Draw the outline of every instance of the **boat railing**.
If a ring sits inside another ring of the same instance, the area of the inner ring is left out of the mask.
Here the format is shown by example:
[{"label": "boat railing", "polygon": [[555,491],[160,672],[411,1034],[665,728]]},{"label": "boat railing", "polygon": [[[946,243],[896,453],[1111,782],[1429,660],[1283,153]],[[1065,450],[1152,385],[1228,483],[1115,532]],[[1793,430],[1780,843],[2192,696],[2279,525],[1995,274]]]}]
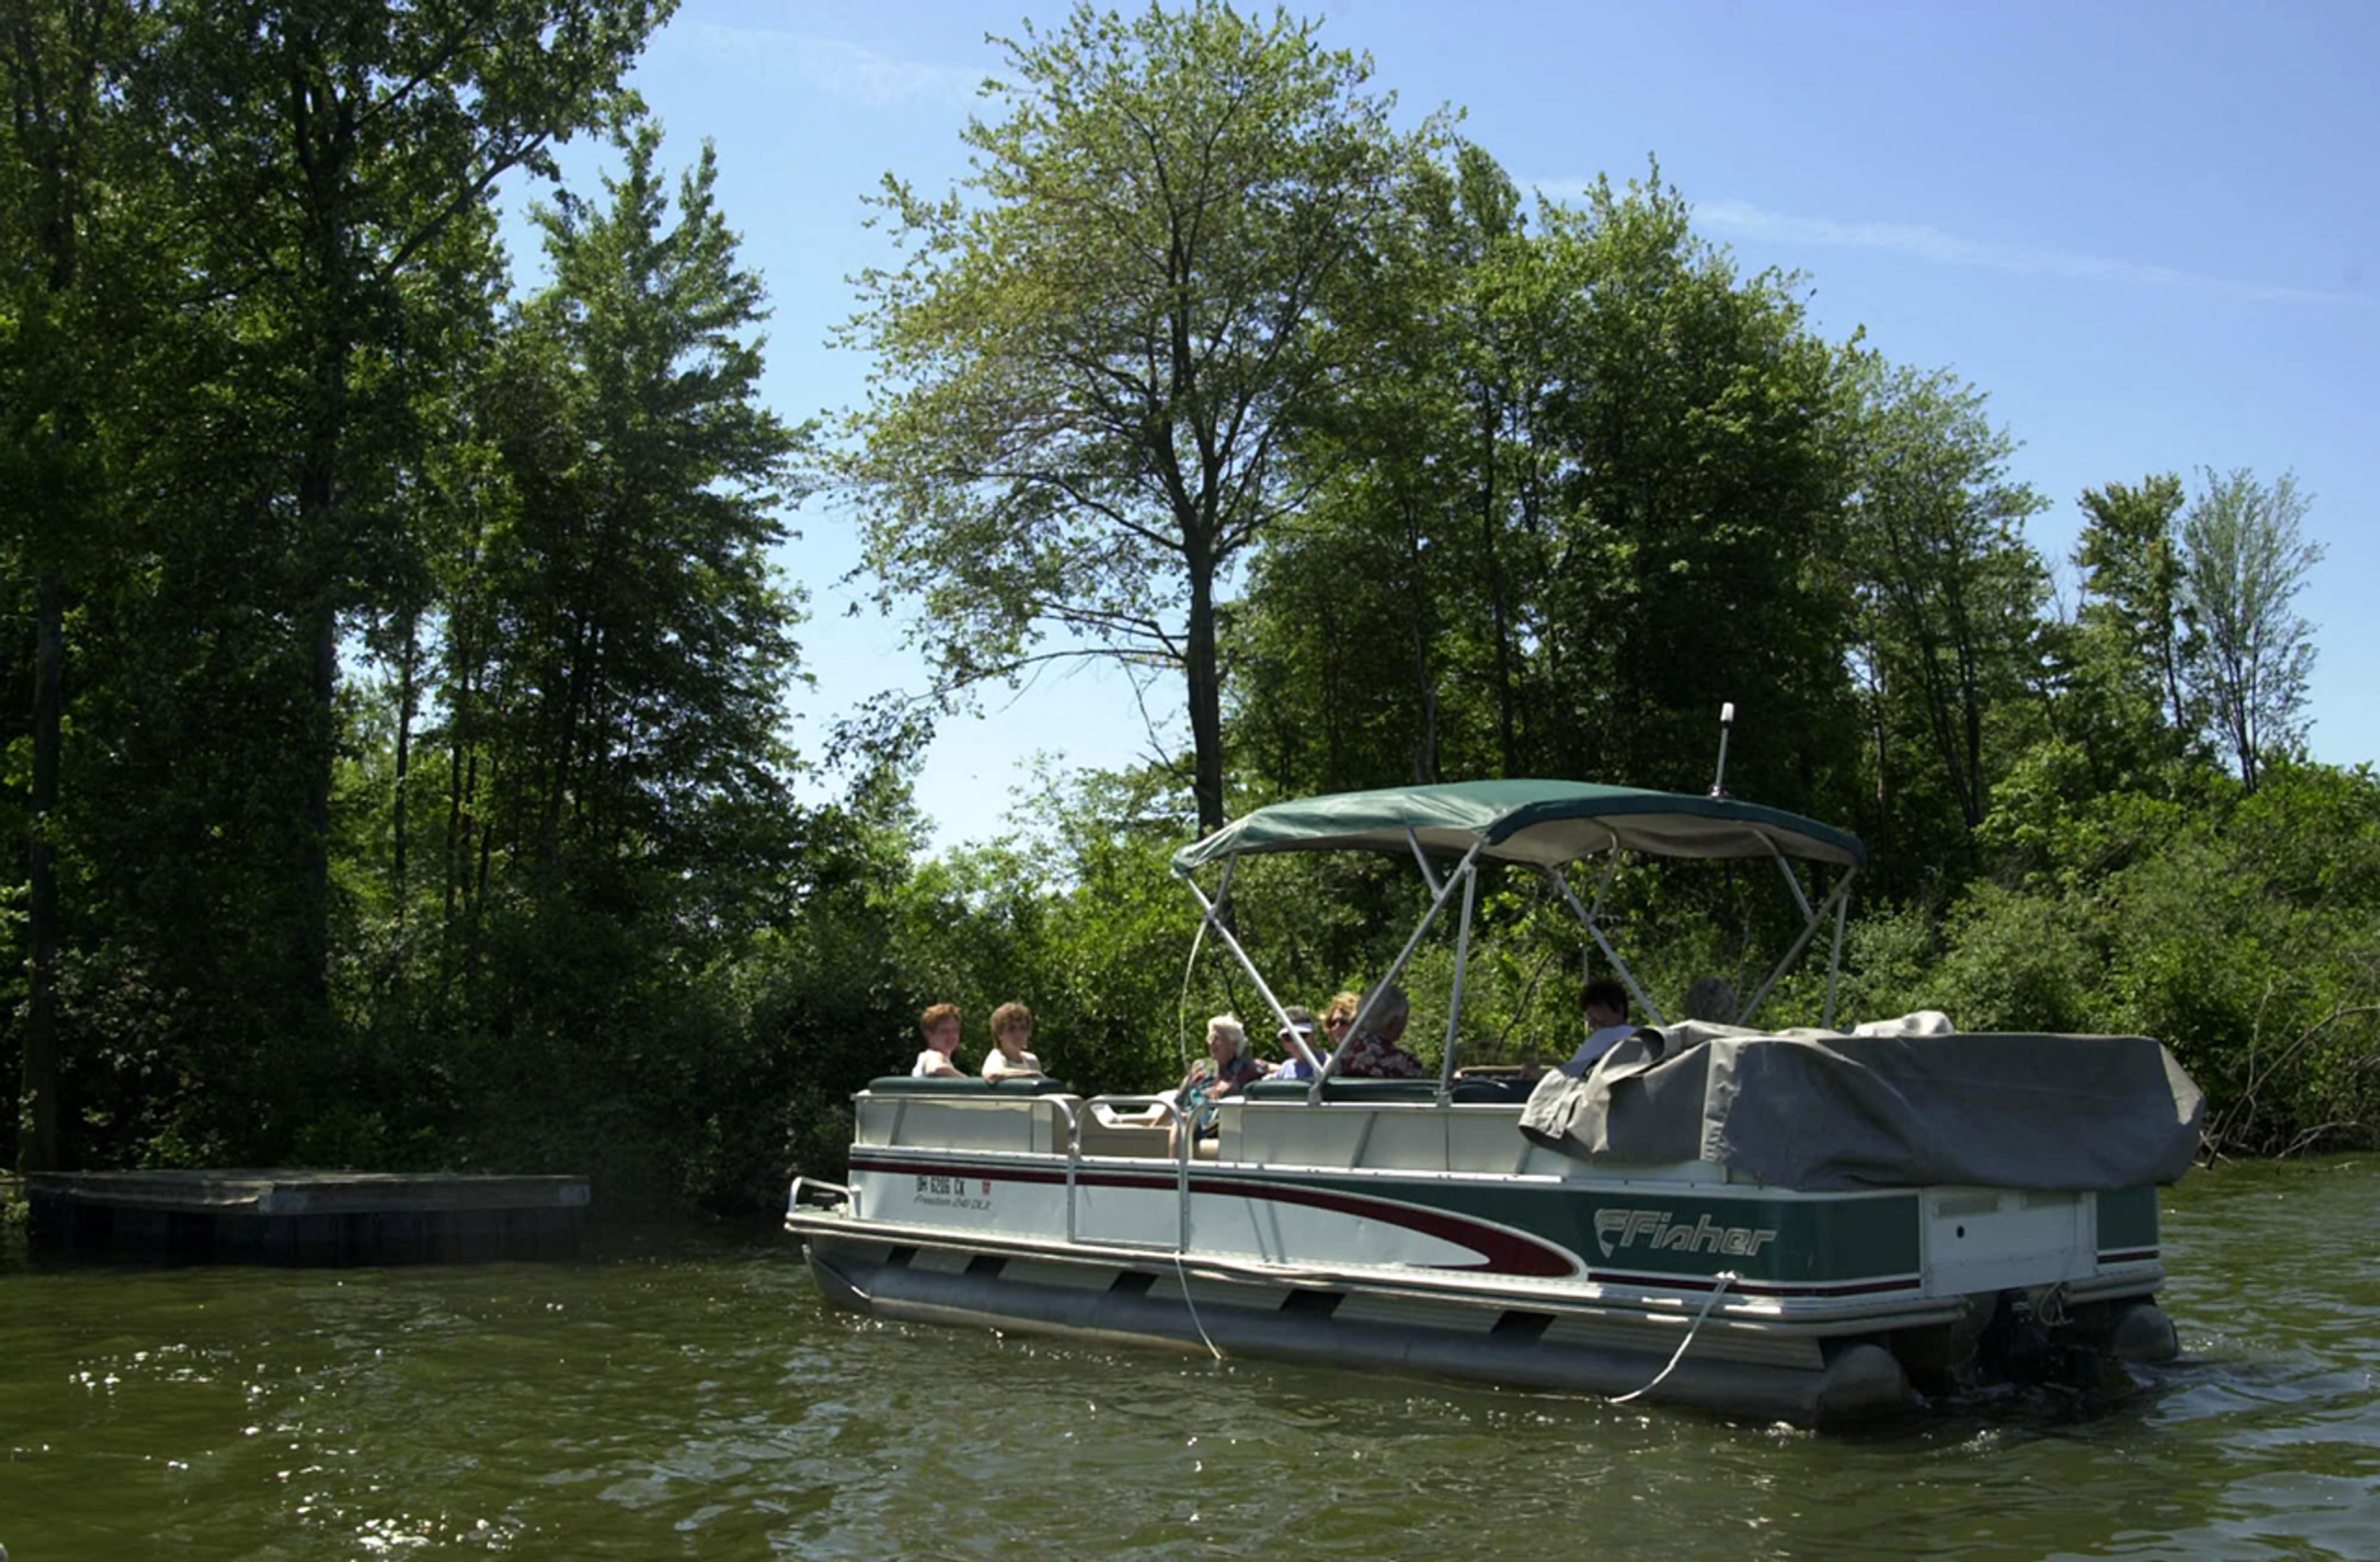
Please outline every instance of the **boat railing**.
[{"label": "boat railing", "polygon": [[[854,1098],[856,1102],[881,1096],[892,1105],[892,1116],[880,1142],[904,1143],[911,1105],[926,1102],[971,1109],[995,1104],[1012,1110],[1050,1106],[1051,1147],[1063,1144],[1066,1240],[1075,1245],[1128,1248],[1143,1251],[1155,1246],[1186,1253],[1191,1237],[1190,1173],[1196,1154],[1196,1137],[1182,1105],[1169,1094],[1099,1094],[1086,1099],[1074,1095],[1062,1082],[1039,1077],[990,1082],[973,1079],[917,1080],[892,1075],[877,1080]],[[1154,1134],[1160,1122],[1170,1125],[1168,1158],[1173,1162],[1177,1212],[1176,1228],[1172,1243],[1086,1239],[1081,1235],[1081,1198],[1087,1108],[1103,1116],[1120,1107],[1147,1113],[1136,1127]],[[855,1191],[811,1178],[795,1182],[795,1202],[821,1202],[822,1193],[856,1206]]]},{"label": "boat railing", "polygon": [[859,1194],[854,1187],[803,1174],[793,1178],[788,1198],[788,1214],[797,1212],[807,1203],[830,1208],[840,1206],[847,1209],[855,1218],[860,1215]]},{"label": "boat railing", "polygon": [[[1140,1095],[1098,1095],[1085,1103],[1089,1107],[1157,1107],[1171,1120],[1177,1197],[1177,1225],[1174,1251],[1187,1252],[1191,1232],[1190,1198],[1190,1171],[1195,1150],[1195,1135],[1179,1103],[1169,1093]],[[1069,1149],[1066,1177],[1066,1231],[1069,1243],[1077,1242],[1076,1203],[1077,1175],[1082,1156],[1080,1118],[1057,1097],[1042,1097],[1062,1108],[1067,1117]],[[1109,1241],[1102,1245],[1136,1247],[1159,1245]]]},{"label": "boat railing", "polygon": [[1066,1239],[1070,1244],[1076,1239],[1075,1202],[1078,1169],[1080,1159],[1080,1119],[1068,1099],[1059,1096],[1039,1096],[1032,1099],[1049,1104],[1063,1117],[1065,1129],[1064,1141],[1069,1148],[1065,1173],[1066,1206]]}]

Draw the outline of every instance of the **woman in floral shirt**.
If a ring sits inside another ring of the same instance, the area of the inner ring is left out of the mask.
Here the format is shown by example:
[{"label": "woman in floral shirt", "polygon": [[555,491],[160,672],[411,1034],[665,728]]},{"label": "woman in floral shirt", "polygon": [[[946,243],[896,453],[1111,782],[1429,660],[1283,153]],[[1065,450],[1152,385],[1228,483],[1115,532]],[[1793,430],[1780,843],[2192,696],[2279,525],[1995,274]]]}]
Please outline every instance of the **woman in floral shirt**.
[{"label": "woman in floral shirt", "polygon": [[1390,984],[1377,995],[1366,1030],[1346,1044],[1341,1055],[1337,1072],[1342,1078],[1427,1078],[1430,1072],[1421,1060],[1399,1044],[1409,1019],[1410,1006],[1404,992]]}]

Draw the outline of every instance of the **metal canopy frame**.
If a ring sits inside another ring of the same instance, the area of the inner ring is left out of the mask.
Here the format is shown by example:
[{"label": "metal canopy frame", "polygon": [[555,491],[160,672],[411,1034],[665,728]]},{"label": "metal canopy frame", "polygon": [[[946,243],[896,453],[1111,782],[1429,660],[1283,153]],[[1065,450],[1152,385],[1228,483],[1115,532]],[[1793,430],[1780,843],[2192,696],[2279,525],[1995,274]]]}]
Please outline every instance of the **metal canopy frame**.
[{"label": "metal canopy frame", "polygon": [[[1483,840],[1475,839],[1451,872],[1440,877],[1416,836],[1408,829],[1407,840],[1432,898],[1397,957],[1366,994],[1345,1037],[1320,1062],[1305,1099],[1318,1104],[1324,1085],[1335,1074],[1346,1048],[1364,1030],[1383,994],[1407,968],[1426,934],[1459,889],[1461,897],[1445,1052],[1435,1097],[1441,1106],[1451,1102]],[[1785,878],[1803,922],[1800,933],[1749,1000],[1740,1005],[1732,1023],[1747,1025],[1781,979],[1799,960],[1830,913],[1834,923],[1822,1025],[1834,1026],[1850,892],[1861,871],[1852,864],[1840,867],[1829,892],[1814,906],[1791,857],[1771,837],[1765,842]],[[1567,863],[1541,870],[1655,1027],[1668,1024],[1661,1010],[1607,935],[1598,918],[1620,858],[1616,851],[1605,853],[1592,904],[1583,902],[1570,882]],[[1293,1030],[1284,1006],[1224,918],[1240,854],[1226,855],[1215,893],[1210,898],[1189,871],[1176,870],[1201,909],[1203,920],[1246,973],[1282,1030]]]}]

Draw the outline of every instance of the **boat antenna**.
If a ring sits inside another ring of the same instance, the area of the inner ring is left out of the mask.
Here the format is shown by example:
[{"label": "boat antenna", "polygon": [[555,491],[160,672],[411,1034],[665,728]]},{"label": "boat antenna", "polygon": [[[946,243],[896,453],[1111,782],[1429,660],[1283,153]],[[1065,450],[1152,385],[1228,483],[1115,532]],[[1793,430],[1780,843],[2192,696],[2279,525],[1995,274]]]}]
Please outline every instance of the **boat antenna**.
[{"label": "boat antenna", "polygon": [[1722,702],[1719,719],[1720,734],[1717,770],[1709,796],[1715,799],[1725,799],[1724,777],[1729,741],[1735,713],[1733,703]]}]

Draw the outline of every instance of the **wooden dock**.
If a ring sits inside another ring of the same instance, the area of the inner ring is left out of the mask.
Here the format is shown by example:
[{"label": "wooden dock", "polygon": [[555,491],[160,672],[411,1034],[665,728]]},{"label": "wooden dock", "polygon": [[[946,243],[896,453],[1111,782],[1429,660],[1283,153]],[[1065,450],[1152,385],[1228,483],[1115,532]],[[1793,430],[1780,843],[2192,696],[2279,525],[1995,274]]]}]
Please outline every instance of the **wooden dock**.
[{"label": "wooden dock", "polygon": [[24,1178],[34,1250],[44,1253],[101,1255],[174,1263],[238,1263],[310,1266],[567,1258],[578,1252],[590,1196],[585,1177],[408,1174],[273,1168],[262,1169],[36,1173]]}]

